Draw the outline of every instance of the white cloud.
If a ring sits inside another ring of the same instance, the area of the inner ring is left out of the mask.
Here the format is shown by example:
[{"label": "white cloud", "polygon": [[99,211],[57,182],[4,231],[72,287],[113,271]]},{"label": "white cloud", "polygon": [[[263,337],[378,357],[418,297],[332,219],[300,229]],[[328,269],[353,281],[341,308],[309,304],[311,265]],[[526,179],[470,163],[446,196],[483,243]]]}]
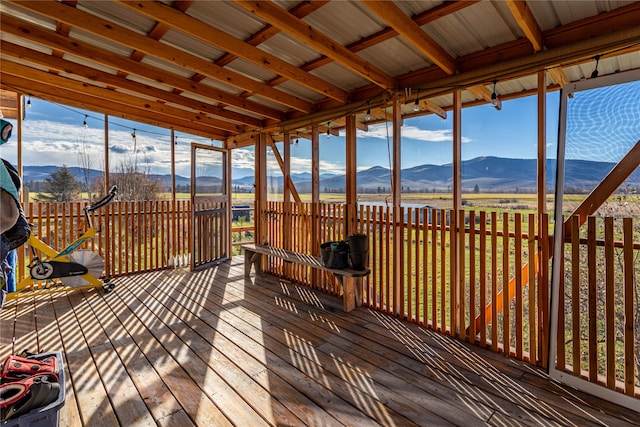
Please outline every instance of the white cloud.
[{"label": "white cloud", "polygon": [[[402,138],[412,139],[412,140],[428,142],[439,143],[443,142],[452,143],[453,139],[453,131],[450,129],[443,129],[437,130],[421,129],[415,126],[403,126],[401,129]],[[358,137],[367,138],[383,139],[392,138],[392,132],[391,128],[387,129],[387,124],[380,124],[370,125],[367,131],[358,131]],[[462,142],[466,143],[471,142],[471,138],[463,137]]]}]

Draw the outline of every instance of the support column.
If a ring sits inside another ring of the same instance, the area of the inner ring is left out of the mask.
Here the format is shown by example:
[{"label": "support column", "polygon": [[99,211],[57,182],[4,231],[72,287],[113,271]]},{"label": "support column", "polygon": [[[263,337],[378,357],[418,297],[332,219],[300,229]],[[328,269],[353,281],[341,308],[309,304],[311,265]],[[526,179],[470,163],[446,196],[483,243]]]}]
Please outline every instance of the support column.
[{"label": "support column", "polygon": [[284,133],[283,154],[283,197],[284,221],[281,232],[283,233],[282,240],[284,249],[293,250],[292,233],[292,215],[291,192],[291,182],[290,147],[291,143],[289,130]]},{"label": "support column", "polygon": [[346,142],[345,140],[346,150],[346,211],[345,238],[354,233],[359,231],[356,224],[357,218],[357,167],[356,148],[357,144],[356,131],[356,118],[354,114],[346,116]]},{"label": "support column", "polygon": [[[544,220],[544,215],[547,211],[546,204],[546,99],[547,92],[546,79],[546,72],[541,70],[538,74],[538,135],[537,168],[537,183],[538,235],[542,236],[543,227],[547,227]],[[544,268],[540,268],[540,265],[533,265],[538,276],[538,291],[539,299],[538,304],[539,308],[538,317],[538,360],[542,360],[545,367],[548,360],[548,344],[543,338],[548,336],[546,332],[548,323],[549,287],[550,280],[548,269]],[[544,255],[537,257],[538,262],[544,262],[544,260],[549,259],[549,245],[540,238],[538,241],[538,254]],[[529,286],[534,286],[530,282]]]},{"label": "support column", "polygon": [[172,200],[176,200],[176,195],[177,191],[176,186],[175,159],[175,152],[176,138],[174,129],[171,129],[171,182],[171,186]]},{"label": "support column", "polygon": [[255,208],[254,212],[255,234],[256,243],[261,244],[268,243],[268,226],[263,219],[263,214],[266,210],[267,196],[267,167],[266,140],[262,133],[257,133],[256,142],[254,147],[255,151],[255,181],[254,185],[255,197]]},{"label": "support column", "polygon": [[450,226],[455,232],[450,234],[450,247],[453,264],[450,269],[451,273],[451,284],[455,287],[454,292],[454,298],[451,302],[450,318],[451,324],[451,334],[455,335],[461,334],[464,339],[465,329],[461,327],[463,319],[462,311],[465,296],[464,287],[464,275],[461,274],[461,262],[463,254],[464,245],[458,243],[464,239],[465,228],[464,227],[464,221],[460,221],[460,213],[462,209],[462,174],[461,170],[462,156],[461,151],[462,131],[461,127],[462,121],[462,94],[460,90],[453,91],[453,167],[452,176],[453,196],[452,194],[453,213],[450,217]]},{"label": "support column", "polygon": [[[312,127],[311,145],[312,144],[311,156],[312,160],[312,200],[311,213],[312,219],[311,242],[311,253],[316,256],[320,256],[320,204],[319,181],[319,130],[317,124]],[[314,283],[317,279],[317,276],[314,276]],[[313,269],[314,273],[318,273],[316,269]]]},{"label": "support column", "polygon": [[110,175],[109,168],[110,170],[109,155],[109,117],[106,113],[104,116],[104,148],[105,152],[104,157],[105,157],[104,184],[104,189],[105,195],[109,191],[110,187]]},{"label": "support column", "polygon": [[546,72],[541,70],[538,74],[538,143],[537,166],[537,206],[539,215],[547,212],[546,203],[546,108],[547,104],[546,99],[547,92],[546,81]]},{"label": "support column", "polygon": [[[16,100],[18,108],[17,109],[17,137],[17,171],[20,177],[24,177],[23,170],[23,152],[22,148],[23,130],[23,116],[22,112],[24,111],[24,96],[16,94],[17,100]],[[25,191],[20,191],[20,197],[23,203],[28,203],[28,200],[25,200],[23,195]]]},{"label": "support column", "polygon": [[405,220],[400,216],[401,206],[401,130],[402,122],[400,98],[397,92],[393,94],[392,103],[392,115],[393,145],[392,149],[393,157],[392,181],[393,221],[393,282],[394,310],[397,315],[404,316],[404,295],[402,295],[404,278],[402,260],[402,256],[404,240],[404,236],[402,232],[401,222]]},{"label": "support column", "polygon": [[[318,125],[314,124],[311,133],[312,182],[311,213],[311,220],[310,253],[315,256],[320,256],[320,246],[322,242],[320,240],[320,213],[319,174],[319,132]],[[313,268],[311,274],[311,283],[315,285],[319,283],[320,274],[318,269]]]}]

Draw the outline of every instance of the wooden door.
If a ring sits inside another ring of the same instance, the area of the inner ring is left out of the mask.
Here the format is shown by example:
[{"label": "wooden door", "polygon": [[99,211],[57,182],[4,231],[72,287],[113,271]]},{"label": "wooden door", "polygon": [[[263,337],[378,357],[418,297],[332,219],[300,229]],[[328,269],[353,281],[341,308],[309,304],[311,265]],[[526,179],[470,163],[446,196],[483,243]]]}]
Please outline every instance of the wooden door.
[{"label": "wooden door", "polygon": [[217,264],[230,258],[231,239],[230,228],[230,214],[231,210],[230,193],[231,170],[228,150],[199,144],[192,143],[191,158],[191,189],[192,217],[191,266],[192,270],[204,268]]}]

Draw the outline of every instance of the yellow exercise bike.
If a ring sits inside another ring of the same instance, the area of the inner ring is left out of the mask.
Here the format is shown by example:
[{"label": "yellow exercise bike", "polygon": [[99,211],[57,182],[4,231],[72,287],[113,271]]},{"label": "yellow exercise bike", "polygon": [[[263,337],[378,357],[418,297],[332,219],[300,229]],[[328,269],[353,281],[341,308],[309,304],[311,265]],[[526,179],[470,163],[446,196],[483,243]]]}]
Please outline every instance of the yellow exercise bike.
[{"label": "yellow exercise bike", "polygon": [[114,185],[107,195],[92,205],[83,208],[88,228],[79,238],[59,252],[41,240],[33,233],[29,236],[27,243],[32,253],[28,276],[17,284],[16,291],[8,294],[7,299],[19,298],[23,296],[31,296],[43,293],[75,289],[84,289],[102,286],[106,293],[116,286],[107,278],[102,277],[104,270],[104,259],[94,251],[86,249],[78,249],[86,242],[96,236],[99,231],[93,227],[90,213],[108,205],[116,197],[117,189]]}]

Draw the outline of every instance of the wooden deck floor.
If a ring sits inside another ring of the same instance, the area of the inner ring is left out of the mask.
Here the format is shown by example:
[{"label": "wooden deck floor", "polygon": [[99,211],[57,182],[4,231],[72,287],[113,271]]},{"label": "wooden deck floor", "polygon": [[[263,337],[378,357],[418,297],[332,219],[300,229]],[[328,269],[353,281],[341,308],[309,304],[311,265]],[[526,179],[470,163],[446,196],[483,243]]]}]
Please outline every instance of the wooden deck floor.
[{"label": "wooden deck floor", "polygon": [[348,314],[340,310],[342,300],[264,275],[245,281],[241,264],[225,264],[197,274],[182,270],[155,272],[117,279],[117,289],[107,295],[95,290],[7,302],[1,313],[0,358],[23,350],[64,351],[65,359],[67,400],[60,412],[60,426],[98,426],[181,425],[218,426],[307,425],[311,426],[512,425],[640,425],[640,414],[603,402],[596,398],[554,385],[538,369],[362,307]]}]

